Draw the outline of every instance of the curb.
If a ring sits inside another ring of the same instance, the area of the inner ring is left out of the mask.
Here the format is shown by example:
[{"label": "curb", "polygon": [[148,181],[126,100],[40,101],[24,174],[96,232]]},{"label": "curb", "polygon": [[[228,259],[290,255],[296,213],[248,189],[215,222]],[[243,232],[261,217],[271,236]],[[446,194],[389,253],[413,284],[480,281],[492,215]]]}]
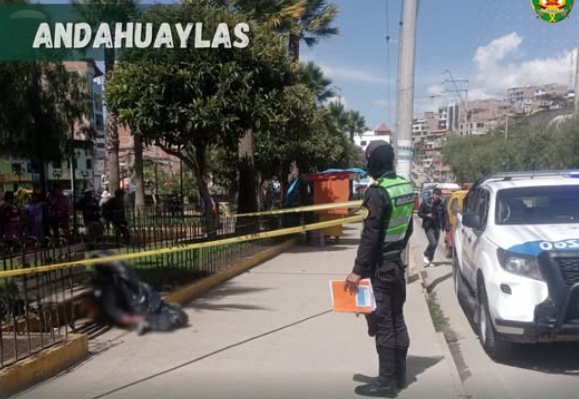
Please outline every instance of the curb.
[{"label": "curb", "polygon": [[203,295],[217,286],[249,270],[262,263],[271,259],[297,244],[300,237],[295,237],[275,246],[259,253],[232,266],[226,270],[217,273],[200,281],[184,287],[176,291],[165,296],[164,299],[168,302],[183,304],[191,301]]},{"label": "curb", "polygon": [[408,257],[407,280],[407,284],[410,284],[418,280],[422,281],[420,274],[418,271],[416,264],[416,260],[413,253],[410,249],[409,246],[407,250],[408,252]]},{"label": "curb", "polygon": [[37,354],[27,359],[21,361],[0,371],[0,388],[1,386],[0,398],[6,398],[35,384],[54,376],[64,370],[79,362],[88,356],[89,352],[88,345],[88,337],[84,334],[69,334],[66,341],[53,347],[43,350]]},{"label": "curb", "polygon": [[469,397],[466,392],[464,385],[461,379],[453,356],[447,343],[445,338],[444,333],[438,331],[437,336],[445,358],[450,359],[448,363],[449,374],[450,374],[453,383],[453,387],[456,394],[457,398],[465,398]]},{"label": "curb", "polygon": [[[464,385],[460,377],[457,366],[449,346],[443,332],[437,332],[436,334],[444,356],[448,360],[448,367],[454,390],[457,398],[466,398],[471,397],[466,392]],[[421,272],[416,269],[415,259],[411,250],[408,257],[411,258],[415,273],[415,279],[414,281],[419,280],[421,285],[425,300],[427,300],[428,294],[426,290],[425,283]]]}]

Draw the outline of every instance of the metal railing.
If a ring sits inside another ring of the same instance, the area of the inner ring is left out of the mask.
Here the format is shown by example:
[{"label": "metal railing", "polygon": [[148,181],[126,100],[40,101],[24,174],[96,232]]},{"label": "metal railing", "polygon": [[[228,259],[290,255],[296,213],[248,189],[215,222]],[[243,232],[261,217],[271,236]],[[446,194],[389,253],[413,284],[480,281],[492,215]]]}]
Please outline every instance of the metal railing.
[{"label": "metal railing", "polygon": [[114,226],[103,226],[102,234],[96,238],[82,231],[70,241],[63,237],[38,240],[34,238],[0,240],[0,370],[66,339],[69,333],[84,329],[95,317],[91,310],[83,305],[91,293],[92,268],[86,260],[101,250],[115,248],[114,253],[126,258],[142,279],[163,294],[172,291],[230,267],[276,244],[294,234],[308,229],[317,219],[315,213],[299,211],[285,214],[270,214],[251,216],[225,216],[212,220],[198,218],[159,216],[163,221],[134,217],[128,241],[118,241],[114,234]]},{"label": "metal railing", "polygon": [[[78,294],[85,279],[84,267],[64,269],[43,273],[0,279],[0,369],[64,340],[68,333],[70,321],[74,319],[72,300]],[[47,264],[84,259],[85,253],[83,244],[70,244],[63,238],[38,240],[32,237],[24,239],[7,239],[0,241],[0,271],[16,270],[35,267]]]},{"label": "metal railing", "polygon": [[[80,304],[91,292],[92,269],[82,266],[46,271],[0,279],[0,369],[33,355],[66,339],[69,333],[91,322]],[[129,241],[121,242],[113,235],[114,227],[105,228],[99,239],[87,242],[85,234],[69,242],[65,237],[41,239],[31,238],[14,238],[0,240],[0,272],[55,264],[89,258],[101,250],[114,248],[119,255],[149,252],[168,247],[198,243],[246,234],[274,230],[280,226],[280,216],[240,219],[223,216],[213,227],[205,220],[175,220],[159,224],[141,220],[131,227]],[[162,293],[169,292],[223,270],[276,244],[283,238],[273,237],[177,252],[140,256],[129,262],[143,280]]]}]

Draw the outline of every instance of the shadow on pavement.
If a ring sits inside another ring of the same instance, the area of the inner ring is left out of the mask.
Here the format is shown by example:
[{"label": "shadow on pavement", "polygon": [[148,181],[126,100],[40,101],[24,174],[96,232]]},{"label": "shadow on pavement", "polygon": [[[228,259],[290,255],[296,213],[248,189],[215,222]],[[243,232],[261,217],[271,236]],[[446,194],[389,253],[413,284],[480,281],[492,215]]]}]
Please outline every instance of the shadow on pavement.
[{"label": "shadow on pavement", "polygon": [[[579,352],[579,343],[540,343],[538,344],[514,344],[511,351],[510,358],[500,362],[500,363],[508,366],[551,374],[571,375],[575,375],[579,376],[579,358],[577,355]],[[467,304],[465,299],[461,298],[459,302],[475,335],[477,335],[477,327],[474,321],[474,313],[471,305]]]},{"label": "shadow on pavement", "polygon": [[231,296],[237,295],[250,294],[263,291],[270,290],[271,288],[242,287],[236,287],[233,283],[229,282],[230,283],[225,283],[216,289],[213,290],[204,295],[203,299],[219,299]]},{"label": "shadow on pavement", "polygon": [[[443,357],[431,357],[409,356],[407,360],[407,387],[417,381],[417,376],[418,376],[444,359]],[[369,384],[375,381],[376,377],[371,377],[360,374],[355,374],[352,381],[358,382],[364,384]]]},{"label": "shadow on pavement", "polygon": [[513,347],[511,358],[503,363],[510,366],[520,368],[551,374],[574,375],[579,376],[579,358],[577,355],[579,352],[579,343],[555,343],[551,344],[518,344]]},{"label": "shadow on pavement", "polygon": [[449,261],[439,261],[433,262],[432,261],[431,266],[435,267],[444,266],[452,266],[452,260],[447,260]]},{"label": "shadow on pavement", "polygon": [[438,285],[447,280],[452,278],[453,274],[454,273],[450,272],[437,278],[430,283],[426,288],[427,292],[430,294]]},{"label": "shadow on pavement", "polygon": [[294,247],[285,251],[284,250],[284,254],[288,254],[309,253],[332,252],[337,251],[352,250],[352,246],[347,246],[341,245],[341,240],[339,244],[327,244],[323,247],[302,245]]},{"label": "shadow on pavement", "polygon": [[220,311],[243,310],[271,310],[271,309],[259,306],[252,305],[234,304],[227,304],[207,303],[195,301],[190,304],[185,306],[186,308],[196,310]]}]

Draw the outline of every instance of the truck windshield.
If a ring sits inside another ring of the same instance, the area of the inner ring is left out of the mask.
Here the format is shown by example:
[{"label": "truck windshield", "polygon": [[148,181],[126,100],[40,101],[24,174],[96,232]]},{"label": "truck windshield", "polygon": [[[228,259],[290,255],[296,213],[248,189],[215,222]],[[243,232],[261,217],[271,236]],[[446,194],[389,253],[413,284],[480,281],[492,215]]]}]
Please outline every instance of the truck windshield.
[{"label": "truck windshield", "polygon": [[560,224],[579,223],[579,185],[569,185],[567,186],[555,186],[520,188],[505,189],[498,192],[497,196],[496,213],[496,223],[500,225],[531,224]]}]

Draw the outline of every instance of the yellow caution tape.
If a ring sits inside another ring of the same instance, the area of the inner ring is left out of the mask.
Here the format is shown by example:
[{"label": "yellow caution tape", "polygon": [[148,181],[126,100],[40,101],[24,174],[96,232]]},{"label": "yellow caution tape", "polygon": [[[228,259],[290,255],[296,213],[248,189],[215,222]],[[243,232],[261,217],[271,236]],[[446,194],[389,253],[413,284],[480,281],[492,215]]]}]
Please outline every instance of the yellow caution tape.
[{"label": "yellow caution tape", "polygon": [[314,205],[305,206],[268,211],[250,213],[238,214],[232,214],[229,216],[236,217],[245,217],[256,216],[273,215],[291,213],[307,212],[311,211],[326,210],[342,208],[348,208],[348,209],[361,207],[363,201],[348,201],[350,202],[333,203]]},{"label": "yellow caution tape", "polygon": [[188,244],[169,248],[165,248],[129,254],[117,255],[106,257],[61,263],[50,265],[16,270],[4,271],[0,272],[0,278],[6,278],[33,274],[68,268],[80,267],[119,261],[123,261],[145,257],[167,254],[177,252],[182,252],[191,250],[256,240],[264,238],[271,238],[342,225],[362,221],[362,216],[353,216],[341,219],[288,228],[267,232],[258,233],[225,239],[192,244]]}]

